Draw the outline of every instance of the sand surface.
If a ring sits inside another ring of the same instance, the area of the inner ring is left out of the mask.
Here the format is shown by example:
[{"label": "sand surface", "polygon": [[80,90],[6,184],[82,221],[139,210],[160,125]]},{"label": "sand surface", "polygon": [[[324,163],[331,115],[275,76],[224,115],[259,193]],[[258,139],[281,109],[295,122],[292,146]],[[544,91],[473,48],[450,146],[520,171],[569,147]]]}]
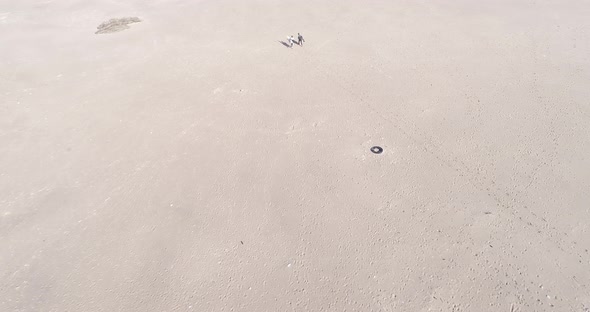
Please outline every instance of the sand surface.
[{"label": "sand surface", "polygon": [[[590,311],[590,2],[586,0],[415,1],[289,0],[96,0],[0,0],[0,311]],[[111,18],[137,18],[142,20],[99,35],[97,27]],[[280,42],[300,31],[306,44],[288,49]],[[370,153],[373,145],[383,146],[383,154]]]}]

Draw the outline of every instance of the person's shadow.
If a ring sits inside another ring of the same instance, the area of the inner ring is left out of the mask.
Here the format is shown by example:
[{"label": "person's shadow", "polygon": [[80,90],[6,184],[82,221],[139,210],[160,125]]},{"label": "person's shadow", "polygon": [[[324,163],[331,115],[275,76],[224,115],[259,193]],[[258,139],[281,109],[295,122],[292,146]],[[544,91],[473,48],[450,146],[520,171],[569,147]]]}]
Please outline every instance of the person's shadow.
[{"label": "person's shadow", "polygon": [[283,45],[288,48],[291,48],[291,46],[287,43],[283,41],[278,40],[280,41],[279,42]]}]

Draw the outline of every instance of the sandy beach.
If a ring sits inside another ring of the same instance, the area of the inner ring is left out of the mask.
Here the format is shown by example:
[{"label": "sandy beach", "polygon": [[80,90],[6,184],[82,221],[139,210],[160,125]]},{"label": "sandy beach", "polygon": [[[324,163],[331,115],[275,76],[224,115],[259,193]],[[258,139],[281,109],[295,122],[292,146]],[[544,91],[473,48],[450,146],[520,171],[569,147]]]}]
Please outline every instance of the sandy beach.
[{"label": "sandy beach", "polygon": [[[414,1],[292,0],[96,0],[0,0],[0,311],[577,311],[590,312],[590,1],[584,0]],[[306,43],[288,48],[282,43],[301,32]],[[371,153],[372,146],[381,146],[383,153]]]}]

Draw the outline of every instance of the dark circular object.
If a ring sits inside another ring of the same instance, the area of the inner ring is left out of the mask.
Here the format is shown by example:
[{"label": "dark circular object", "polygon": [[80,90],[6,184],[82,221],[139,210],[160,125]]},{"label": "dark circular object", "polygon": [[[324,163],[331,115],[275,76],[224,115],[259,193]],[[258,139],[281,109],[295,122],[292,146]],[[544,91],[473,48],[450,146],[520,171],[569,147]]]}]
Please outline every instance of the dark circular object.
[{"label": "dark circular object", "polygon": [[379,146],[374,146],[369,150],[375,154],[381,154],[383,152],[383,148]]}]

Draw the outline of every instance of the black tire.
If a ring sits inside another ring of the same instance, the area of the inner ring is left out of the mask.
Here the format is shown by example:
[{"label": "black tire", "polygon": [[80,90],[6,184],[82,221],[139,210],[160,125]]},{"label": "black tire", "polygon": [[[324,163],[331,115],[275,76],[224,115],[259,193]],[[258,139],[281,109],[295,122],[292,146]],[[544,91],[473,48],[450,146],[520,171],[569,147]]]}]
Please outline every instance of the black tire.
[{"label": "black tire", "polygon": [[383,152],[383,148],[379,146],[374,146],[369,150],[375,154],[381,154]]}]

